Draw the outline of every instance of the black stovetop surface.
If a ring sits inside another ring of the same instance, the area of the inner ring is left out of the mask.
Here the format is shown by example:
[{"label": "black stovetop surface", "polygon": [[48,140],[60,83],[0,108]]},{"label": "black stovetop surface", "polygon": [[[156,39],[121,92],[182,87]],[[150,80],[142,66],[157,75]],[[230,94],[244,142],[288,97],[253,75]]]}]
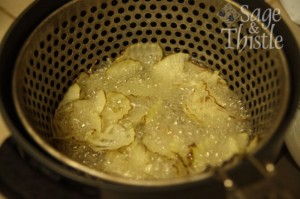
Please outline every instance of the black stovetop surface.
[{"label": "black stovetop surface", "polygon": [[24,160],[20,156],[16,147],[15,147],[11,138],[7,139],[0,148],[0,192],[8,199],[50,199],[65,199],[70,198],[75,199],[90,198],[94,198],[83,193],[79,189],[75,189],[65,185],[63,182],[58,182],[51,179],[50,180],[48,176],[34,168]]},{"label": "black stovetop surface", "polygon": [[[57,199],[64,198],[62,199],[70,198],[74,199],[91,198],[99,198],[99,196],[91,196],[81,192],[80,189],[75,189],[66,185],[62,182],[58,182],[51,179],[46,175],[37,170],[20,157],[18,151],[13,142],[12,138],[8,138],[0,148],[0,193],[8,199],[41,199],[39,198],[48,199],[56,198]],[[277,174],[276,179],[282,184],[283,184],[288,191],[295,199],[300,198],[300,169],[292,159],[287,150],[286,147],[283,147],[278,161],[276,165]]]}]

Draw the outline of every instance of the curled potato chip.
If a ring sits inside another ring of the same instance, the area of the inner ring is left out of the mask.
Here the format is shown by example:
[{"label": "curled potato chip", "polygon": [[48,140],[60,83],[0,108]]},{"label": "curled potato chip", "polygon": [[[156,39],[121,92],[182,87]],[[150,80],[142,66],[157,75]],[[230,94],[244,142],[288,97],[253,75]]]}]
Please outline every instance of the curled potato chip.
[{"label": "curled potato chip", "polygon": [[178,77],[182,76],[185,62],[189,59],[189,55],[188,54],[180,53],[175,53],[177,54],[173,54],[166,57],[162,60],[153,66],[152,71],[152,77],[158,81],[169,82],[176,80]]},{"label": "curled potato chip", "polygon": [[169,159],[167,157],[161,156],[150,151],[143,145],[137,141],[134,141],[131,145],[127,147],[117,151],[110,151],[106,154],[104,163],[102,168],[105,172],[119,175],[120,176],[124,176],[129,178],[142,179],[146,179],[161,178],[159,179],[169,178],[177,176],[183,176],[187,174],[187,170],[181,162],[177,160]]},{"label": "curled potato chip", "polygon": [[195,90],[191,97],[187,98],[185,102],[184,110],[187,116],[188,116],[192,119],[197,119],[203,127],[208,126],[216,126],[220,125],[220,121],[228,122],[227,121],[227,120],[230,116],[228,112],[221,106],[217,103],[216,102],[213,96],[209,95],[209,91],[207,89],[207,85],[202,81],[200,81],[195,89]]},{"label": "curled potato chip", "polygon": [[126,122],[130,124],[131,125],[135,126],[139,124],[144,122],[144,118],[148,111],[148,108],[145,106],[137,106],[139,107],[135,107],[131,109],[131,110],[121,122],[123,123],[127,123]]},{"label": "curled potato chip", "polygon": [[148,81],[142,80],[139,78],[132,78],[123,83],[119,85],[118,86],[118,92],[119,92],[125,95],[130,95],[144,97],[156,95],[155,94],[157,90],[153,85],[155,84],[150,80]]},{"label": "curled potato chip", "polygon": [[126,49],[122,55],[122,56],[117,59],[117,63],[119,61],[130,59],[133,60],[138,61],[147,66],[151,66],[161,60],[163,56],[163,52],[162,49],[159,44],[155,43],[138,43],[130,46]]},{"label": "curled potato chip", "polygon": [[94,111],[93,107],[89,100],[78,100],[61,106],[57,109],[54,121],[55,128],[56,138],[64,138],[73,137],[79,141],[85,141],[87,134],[94,131],[101,132],[101,121],[98,113]]},{"label": "curled potato chip", "polygon": [[191,77],[196,76],[203,72],[208,71],[208,69],[201,67],[197,65],[196,65],[190,61],[186,61],[184,64],[184,72],[190,76]]},{"label": "curled potato chip", "polygon": [[233,155],[237,154],[242,153],[245,149],[247,145],[249,136],[245,133],[238,133],[235,135],[228,136],[224,134],[215,139],[207,137],[201,140],[196,144],[192,147],[193,159],[191,172],[196,173],[203,172],[207,166],[218,166],[222,165],[224,161],[229,160]]},{"label": "curled potato chip", "polygon": [[[75,139],[81,141],[85,141],[86,137],[89,132],[93,132],[95,131],[100,132],[102,127],[101,121],[99,115],[102,111],[106,102],[105,95],[102,90],[96,92],[94,96],[90,99],[77,100],[69,102],[64,104],[60,104],[60,105],[56,111],[53,123],[57,132],[57,137],[68,137],[74,135]],[[76,89],[76,96],[78,95],[77,86],[70,88],[72,89]],[[70,95],[64,98],[68,99]],[[72,93],[72,90],[68,91]]]},{"label": "curled potato chip", "polygon": [[81,98],[90,99],[88,98],[92,98],[96,91],[102,90],[105,91],[105,77],[105,71],[103,70],[99,70],[92,74],[91,74],[84,72],[80,73],[79,77],[76,80],[76,85],[77,83],[80,87],[81,88],[80,95]]},{"label": "curled potato chip", "polygon": [[211,162],[209,158],[207,158],[207,155],[211,155],[208,153],[212,151],[209,150],[215,147],[215,145],[214,140],[207,138],[205,138],[199,142],[193,147],[192,148],[193,157],[193,161],[192,165],[191,170],[193,173],[200,173],[204,171],[208,165],[216,166],[214,165],[216,164]]},{"label": "curled potato chip", "polygon": [[[116,149],[130,144],[134,139],[134,128],[126,129],[118,124],[113,124],[108,126],[104,129],[102,129],[102,123],[100,115],[106,103],[105,95],[103,91],[98,91],[92,98],[84,100],[78,100],[61,106],[61,108],[57,110],[55,120],[56,128],[62,131],[59,136],[64,137],[72,137],[79,141],[89,143],[91,148],[97,151],[105,149]],[[126,98],[119,94],[110,93],[108,96],[108,105],[106,106],[106,113],[103,113],[111,120],[117,120],[130,110],[125,107],[129,102]],[[108,110],[112,111],[110,114]]]},{"label": "curled potato chip", "polygon": [[102,112],[106,103],[106,98],[103,90],[99,90],[101,91],[96,91],[94,95],[90,98],[90,106],[93,106],[93,108],[99,115]]},{"label": "curled potato chip", "polygon": [[239,152],[244,151],[247,146],[249,143],[249,134],[244,132],[242,133],[236,133],[238,134],[234,137],[232,138],[236,140],[239,151]]},{"label": "curled potato chip", "polygon": [[90,132],[87,138],[88,143],[91,144],[91,148],[92,148],[96,151],[100,151],[105,149],[110,150],[112,150],[127,146],[133,142],[134,140],[135,132],[133,128],[126,129],[122,126],[118,124],[113,124],[105,128],[103,132],[96,131]]},{"label": "curled potato chip", "polygon": [[[207,69],[202,69],[201,73],[200,70],[196,68],[197,66],[193,67],[192,64],[186,64],[187,69],[189,72],[191,81],[188,83],[192,83],[194,87],[196,85],[200,83],[198,82],[205,82],[206,87],[206,91],[208,91],[210,96],[212,96],[215,100],[215,102],[223,107],[228,109],[230,112],[235,110],[235,114],[233,115],[238,115],[240,114],[237,108],[237,106],[241,106],[240,102],[239,104],[239,99],[237,95],[229,89],[227,82],[220,76],[218,71],[211,71]],[[232,101],[235,101],[236,106],[232,106]],[[195,71],[199,70],[198,74],[191,71]]]},{"label": "curled potato chip", "polygon": [[106,125],[117,123],[118,121],[124,117],[124,115],[128,114],[128,113],[131,108],[130,102],[128,98],[124,95],[120,93],[115,93],[111,92],[106,95],[106,103],[104,109],[101,114],[102,117],[105,124]]},{"label": "curled potato chip", "polygon": [[150,153],[146,150],[144,146],[136,142],[134,142],[129,146],[121,151],[112,151],[107,153],[105,157],[105,160],[103,166],[103,170],[109,173],[113,173],[122,176],[138,178],[145,178],[146,175],[144,171],[146,166],[150,161]]},{"label": "curled potato chip", "polygon": [[80,92],[81,90],[78,84],[76,83],[74,83],[74,84],[70,86],[68,90],[65,94],[62,101],[60,102],[60,106],[61,106],[69,102],[77,100],[80,98]]},{"label": "curled potato chip", "polygon": [[123,61],[117,62],[107,69],[106,74],[107,78],[118,81],[119,80],[127,80],[135,76],[141,71],[142,71],[143,67],[139,61],[129,60],[125,60]]}]

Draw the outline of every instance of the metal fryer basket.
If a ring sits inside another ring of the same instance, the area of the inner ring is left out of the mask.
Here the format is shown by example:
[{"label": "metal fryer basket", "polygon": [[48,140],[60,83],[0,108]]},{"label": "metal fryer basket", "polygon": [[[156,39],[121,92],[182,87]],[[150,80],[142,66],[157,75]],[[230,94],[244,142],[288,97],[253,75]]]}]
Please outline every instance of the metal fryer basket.
[{"label": "metal fryer basket", "polygon": [[[279,125],[287,108],[290,87],[288,69],[283,53],[278,49],[252,49],[248,46],[241,52],[237,49],[225,49],[230,36],[222,31],[222,28],[237,27],[243,23],[241,33],[245,36],[253,36],[249,31],[252,22],[242,22],[238,19],[228,26],[219,16],[219,12],[228,4],[232,4],[225,1],[216,0],[208,1],[177,1],[173,0],[165,1],[151,0],[143,2],[139,1],[119,1],[75,0],[58,10],[50,16],[31,34],[18,57],[14,73],[13,85],[14,99],[18,113],[28,132],[41,147],[48,151],[52,134],[51,125],[51,119],[58,104],[67,90],[79,73],[101,64],[109,58],[114,59],[130,44],[140,42],[159,42],[163,48],[166,54],[174,52],[185,52],[190,54],[194,59],[204,63],[210,68],[219,71],[232,89],[240,96],[250,114],[253,127],[253,135],[258,135],[262,143],[267,142]],[[268,30],[262,29],[262,33],[270,35]],[[237,38],[237,33],[232,33],[231,38]],[[233,4],[234,10],[239,10],[238,5]],[[255,22],[257,26],[261,26],[260,22]],[[233,43],[238,42],[233,39]]]}]

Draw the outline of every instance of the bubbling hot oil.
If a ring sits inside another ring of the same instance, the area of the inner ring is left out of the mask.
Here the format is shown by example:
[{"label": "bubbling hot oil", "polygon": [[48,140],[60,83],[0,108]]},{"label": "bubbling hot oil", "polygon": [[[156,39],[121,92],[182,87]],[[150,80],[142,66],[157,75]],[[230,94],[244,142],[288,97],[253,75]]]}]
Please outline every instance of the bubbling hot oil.
[{"label": "bubbling hot oil", "polygon": [[54,118],[54,138],[57,142],[57,148],[71,158],[87,166],[99,171],[128,178],[141,179],[150,179],[171,178],[202,173],[208,167],[221,165],[233,156],[244,152],[248,144],[251,131],[247,113],[238,96],[230,90],[226,81],[220,77],[217,71],[212,71],[191,62],[188,54],[178,53],[164,57],[159,44],[136,44],[131,46],[115,61],[103,68],[97,70],[92,73],[82,73],[67,93],[56,111]]}]

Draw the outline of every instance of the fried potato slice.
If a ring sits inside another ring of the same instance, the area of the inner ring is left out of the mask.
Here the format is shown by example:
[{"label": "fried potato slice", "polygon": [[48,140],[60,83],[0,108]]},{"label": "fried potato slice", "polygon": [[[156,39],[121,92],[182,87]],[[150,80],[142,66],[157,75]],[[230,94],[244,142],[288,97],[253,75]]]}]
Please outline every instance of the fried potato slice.
[{"label": "fried potato slice", "polygon": [[162,49],[159,44],[155,43],[138,43],[132,45],[127,48],[126,49],[123,53],[116,61],[117,62],[130,59],[131,60],[138,61],[145,65],[146,66],[151,66],[161,60],[163,56],[163,52]]},{"label": "fried potato slice", "polygon": [[103,91],[98,91],[93,98],[89,99],[77,100],[64,104],[60,105],[56,111],[53,123],[56,131],[54,132],[56,133],[55,137],[60,138],[68,137],[72,137],[79,141],[86,141],[90,133],[95,131],[100,132],[102,128],[102,124],[99,115],[102,111],[106,102],[105,96]]},{"label": "fried potato slice", "polygon": [[142,65],[139,61],[129,60],[125,60],[123,61],[117,62],[107,69],[106,74],[107,78],[110,79],[112,80],[110,81],[122,81],[130,79],[132,77],[134,77],[143,70],[143,66]]},{"label": "fried potato slice", "polygon": [[174,82],[178,78],[182,76],[185,62],[189,59],[189,55],[184,53],[177,53],[168,56],[153,66],[152,71],[152,76],[156,81],[163,82]]},{"label": "fried potato slice", "polygon": [[104,129],[102,132],[96,131],[91,132],[87,137],[87,140],[90,145],[91,143],[91,148],[95,151],[109,150],[113,150],[126,146],[130,145],[134,140],[135,132],[133,128],[129,128],[127,129],[122,126],[118,124],[112,124]]},{"label": "fried potato slice", "polygon": [[106,102],[104,109],[101,114],[101,115],[103,119],[104,125],[109,126],[110,124],[114,124],[124,117],[124,115],[128,114],[128,113],[131,108],[130,102],[128,98],[124,95],[120,93],[109,92],[111,93],[107,93],[106,98],[107,101]]}]

